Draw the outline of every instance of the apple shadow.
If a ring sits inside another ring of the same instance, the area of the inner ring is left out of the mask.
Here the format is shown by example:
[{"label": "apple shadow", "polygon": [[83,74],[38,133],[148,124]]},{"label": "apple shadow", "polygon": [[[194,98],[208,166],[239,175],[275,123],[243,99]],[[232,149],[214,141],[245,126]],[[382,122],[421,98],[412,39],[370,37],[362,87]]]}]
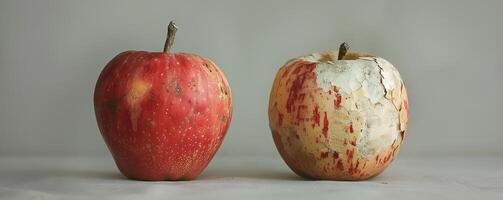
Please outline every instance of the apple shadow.
[{"label": "apple shadow", "polygon": [[58,169],[49,169],[27,170],[9,170],[9,173],[5,175],[5,178],[11,177],[15,177],[15,180],[23,179],[30,180],[42,179],[51,178],[74,178],[92,180],[127,180],[127,178],[122,175],[117,171],[104,170],[80,169]]},{"label": "apple shadow", "polygon": [[62,170],[58,170],[54,169],[56,170],[46,170],[41,172],[51,176],[68,177],[84,178],[89,179],[99,179],[108,180],[112,179],[121,180],[127,180],[127,178],[125,177],[117,171],[99,170],[72,170],[68,169]]},{"label": "apple shadow", "polygon": [[216,169],[209,169],[204,171],[196,180],[209,180],[214,179],[237,178],[257,179],[266,180],[284,180],[291,181],[308,180],[298,176],[294,173],[290,171],[268,170],[246,169]]},{"label": "apple shadow", "polygon": [[[86,180],[111,181],[129,181],[138,182],[138,180],[130,179],[124,176],[117,170],[78,169],[56,169],[22,170],[9,170],[9,174],[5,174],[1,177],[13,180],[31,180],[61,178],[74,178]],[[203,171],[204,172],[194,180],[182,182],[201,181],[221,180],[232,179],[248,179],[274,181],[324,181],[303,178],[290,171],[276,170],[248,169],[234,169],[214,168]],[[396,182],[407,178],[399,174],[387,173],[362,181],[365,182],[372,182],[382,184],[387,184],[390,182]],[[337,181],[340,182],[361,182],[359,181]]]}]

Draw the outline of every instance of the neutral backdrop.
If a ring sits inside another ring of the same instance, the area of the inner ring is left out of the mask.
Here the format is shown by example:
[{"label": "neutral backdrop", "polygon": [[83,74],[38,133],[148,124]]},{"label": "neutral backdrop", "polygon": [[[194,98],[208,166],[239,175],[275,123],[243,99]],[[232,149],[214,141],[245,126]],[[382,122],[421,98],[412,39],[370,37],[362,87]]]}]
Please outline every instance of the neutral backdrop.
[{"label": "neutral backdrop", "polygon": [[100,1],[0,0],[0,155],[109,155],[95,122],[92,100],[94,86],[100,72],[108,61],[120,52],[127,50],[140,50],[159,51],[163,48],[167,23],[174,19],[179,27],[174,47],[175,51],[191,52],[213,59],[225,73],[233,90],[234,110],[232,124],[218,155],[249,155],[278,156],[268,126],[267,107],[269,94],[276,71],[289,59],[314,52],[335,49],[343,41],[349,42],[351,49],[374,53],[392,62],[399,70],[408,88],[411,110],[408,136],[403,146],[401,156],[423,155],[484,154],[503,155],[503,68],[502,64],[503,48],[503,1],[374,1],[222,1]]}]

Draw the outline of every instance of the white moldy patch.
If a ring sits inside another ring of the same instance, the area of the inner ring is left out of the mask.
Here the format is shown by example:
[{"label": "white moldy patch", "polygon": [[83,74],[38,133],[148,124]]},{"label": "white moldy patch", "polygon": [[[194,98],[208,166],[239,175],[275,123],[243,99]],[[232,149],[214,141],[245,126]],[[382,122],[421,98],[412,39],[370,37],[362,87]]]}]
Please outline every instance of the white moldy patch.
[{"label": "white moldy patch", "polygon": [[359,154],[367,158],[374,155],[384,149],[389,148],[399,135],[398,123],[399,119],[398,117],[399,113],[395,108],[391,101],[385,100],[377,104],[373,104],[367,99],[361,98],[356,103],[358,107],[358,110],[351,111],[351,114],[360,118],[360,120],[364,122],[364,125],[361,132],[361,136],[357,142],[356,145]]},{"label": "white moldy patch", "polygon": [[390,91],[396,88],[401,86],[401,78],[398,72],[393,66],[392,64],[385,60],[381,58],[373,58],[380,68],[381,68],[382,82],[386,90],[386,91]]},{"label": "white moldy patch", "polygon": [[[324,62],[317,61],[317,65],[315,71],[317,85],[326,92],[330,91],[334,85],[342,96],[353,99],[341,105],[348,110],[348,114],[351,119],[356,119],[363,123],[356,147],[360,156],[368,158],[391,146],[395,140],[397,140],[400,134],[398,125],[400,124],[399,117],[399,111],[395,106],[392,99],[386,98],[386,93],[401,87],[401,79],[397,70],[387,61],[381,58],[367,57],[361,57],[355,60],[335,60]],[[303,57],[304,60],[309,61],[319,59],[321,56],[314,55]]]},{"label": "white moldy patch", "polygon": [[316,78],[317,85],[325,91],[329,90],[335,85],[339,91],[343,93],[350,94],[363,87],[363,90],[365,94],[374,104],[380,101],[384,97],[385,93],[384,87],[381,83],[381,73],[379,68],[373,58],[362,58],[355,60],[337,60],[330,62],[319,63],[317,66],[315,71],[317,79]]}]

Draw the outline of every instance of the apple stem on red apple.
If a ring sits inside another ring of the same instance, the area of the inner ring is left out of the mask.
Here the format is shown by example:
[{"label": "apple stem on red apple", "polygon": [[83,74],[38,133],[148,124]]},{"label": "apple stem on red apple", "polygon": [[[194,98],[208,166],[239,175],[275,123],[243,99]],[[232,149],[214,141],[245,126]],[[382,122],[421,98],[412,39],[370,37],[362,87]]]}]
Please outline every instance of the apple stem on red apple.
[{"label": "apple stem on red apple", "polygon": [[344,42],[340,45],[338,55],[338,60],[342,60],[348,51],[349,47],[347,43],[345,42]]},{"label": "apple stem on red apple", "polygon": [[176,32],[178,28],[174,22],[175,21],[170,21],[168,28],[167,39],[166,39],[163,51],[164,52],[166,53],[169,52],[173,45]]}]

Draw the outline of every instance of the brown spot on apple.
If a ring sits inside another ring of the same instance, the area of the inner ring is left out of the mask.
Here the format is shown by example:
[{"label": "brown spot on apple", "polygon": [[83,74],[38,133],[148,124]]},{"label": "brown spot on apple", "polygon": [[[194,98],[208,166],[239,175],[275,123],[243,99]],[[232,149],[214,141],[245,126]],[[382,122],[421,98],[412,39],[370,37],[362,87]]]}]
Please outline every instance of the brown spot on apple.
[{"label": "brown spot on apple", "polygon": [[220,118],[221,123],[222,122],[226,122],[227,119],[225,115],[221,115]]},{"label": "brown spot on apple", "polygon": [[207,63],[203,63],[203,66],[207,68],[209,71],[210,72],[212,72],[212,70]]},{"label": "brown spot on apple", "polygon": [[116,113],[118,105],[116,104],[118,104],[117,100],[113,99],[108,101],[107,100],[106,105],[107,109],[112,113]]},{"label": "brown spot on apple", "polygon": [[175,95],[178,96],[180,96],[182,92],[182,89],[179,84],[177,80],[175,83],[175,88],[174,92],[175,90]]}]

